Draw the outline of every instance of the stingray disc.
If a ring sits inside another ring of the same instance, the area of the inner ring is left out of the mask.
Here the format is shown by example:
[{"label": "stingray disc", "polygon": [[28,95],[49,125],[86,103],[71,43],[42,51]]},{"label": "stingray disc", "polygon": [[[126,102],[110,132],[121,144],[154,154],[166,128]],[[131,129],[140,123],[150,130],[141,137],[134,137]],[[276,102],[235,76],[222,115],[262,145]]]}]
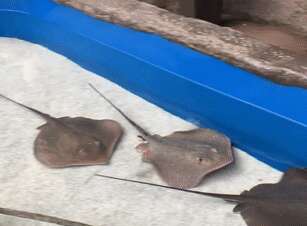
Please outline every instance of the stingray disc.
[{"label": "stingray disc", "polygon": [[[121,126],[116,121],[110,120],[96,120],[80,117],[73,118],[67,117],[57,119],[74,130],[80,132],[80,135],[61,130],[58,127],[51,123],[46,123],[38,128],[40,131],[34,143],[34,153],[36,158],[45,165],[51,168],[59,168],[73,166],[79,166],[92,165],[107,164],[109,161],[115,148],[123,133]],[[91,143],[86,143],[87,141],[82,134],[93,137],[100,143],[99,148],[93,147]]]},{"label": "stingray disc", "polygon": [[195,130],[180,132],[176,132],[166,137],[162,137],[155,135],[145,143],[140,144],[137,148],[143,152],[143,161],[149,162],[154,165],[162,179],[168,184],[174,187],[185,188],[191,188],[197,186],[205,176],[212,172],[216,171],[230,164],[234,161],[233,152],[230,140],[224,135],[209,129],[195,129]]},{"label": "stingray disc", "polygon": [[[242,201],[235,207],[234,212],[240,212],[248,226],[307,226],[307,171],[304,169],[289,169],[284,175],[279,183],[273,184],[261,184],[256,186],[249,191],[246,191],[241,195],[247,198],[246,201]],[[248,197],[253,197],[257,199],[248,199]]]}]

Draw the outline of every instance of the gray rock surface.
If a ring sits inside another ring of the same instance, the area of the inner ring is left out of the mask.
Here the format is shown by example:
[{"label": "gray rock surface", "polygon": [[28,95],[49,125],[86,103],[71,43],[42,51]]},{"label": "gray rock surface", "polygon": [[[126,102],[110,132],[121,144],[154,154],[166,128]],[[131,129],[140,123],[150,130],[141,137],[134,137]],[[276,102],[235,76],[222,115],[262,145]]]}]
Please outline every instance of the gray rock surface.
[{"label": "gray rock surface", "polygon": [[289,52],[256,40],[232,29],[218,26],[200,20],[184,17],[159,8],[150,4],[133,0],[67,0],[57,0],[57,2],[71,6],[81,10],[88,14],[100,19],[134,28],[143,31],[155,33],[169,39],[185,45],[196,50],[219,58],[225,61],[255,73],[263,77],[282,84],[297,86],[307,88],[307,59],[297,60],[295,56]]},{"label": "gray rock surface", "polygon": [[302,34],[307,35],[307,0],[244,0],[224,0],[224,8],[225,12],[232,14],[242,15],[246,15],[250,17],[261,21],[265,21],[269,23],[282,24],[292,27]]},{"label": "gray rock surface", "polygon": [[175,13],[179,13],[179,1],[175,0],[138,0],[141,1],[146,2],[152,4],[153,4],[161,8],[166,9],[170,11]]},{"label": "gray rock surface", "polygon": [[[303,35],[307,36],[307,0],[269,0],[271,1],[263,0],[223,0],[224,9],[223,10],[224,14],[233,15],[237,17],[247,17],[256,20],[273,24],[278,24],[285,25],[289,26],[293,28]],[[188,0],[138,0],[141,1],[146,2],[168,10],[180,14],[180,7],[183,2],[190,1]],[[212,0],[205,0],[210,1]]]}]

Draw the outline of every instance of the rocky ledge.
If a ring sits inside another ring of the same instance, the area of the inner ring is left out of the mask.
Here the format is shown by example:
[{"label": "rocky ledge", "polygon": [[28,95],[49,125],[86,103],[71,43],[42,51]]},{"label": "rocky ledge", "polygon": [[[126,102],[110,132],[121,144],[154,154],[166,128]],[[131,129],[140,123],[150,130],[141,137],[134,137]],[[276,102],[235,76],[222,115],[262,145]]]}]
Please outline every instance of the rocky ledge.
[{"label": "rocky ledge", "polygon": [[134,0],[57,0],[57,2],[76,8],[96,18],[130,27],[141,31],[154,33],[203,53],[214,56],[224,61],[232,64],[278,83],[286,85],[302,87],[307,89],[307,59],[304,57],[299,58],[292,53],[274,46],[258,41],[230,28],[222,27],[200,20],[181,16],[147,3]]}]

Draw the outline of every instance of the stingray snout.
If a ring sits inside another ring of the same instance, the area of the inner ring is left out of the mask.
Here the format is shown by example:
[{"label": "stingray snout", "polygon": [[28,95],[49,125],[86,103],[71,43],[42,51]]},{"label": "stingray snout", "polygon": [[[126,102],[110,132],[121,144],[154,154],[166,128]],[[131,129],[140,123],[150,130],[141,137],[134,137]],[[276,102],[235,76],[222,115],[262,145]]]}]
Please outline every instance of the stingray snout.
[{"label": "stingray snout", "polygon": [[148,143],[142,143],[138,145],[135,148],[137,152],[142,153],[143,160],[145,161],[149,159],[150,158],[151,150],[150,151]]}]

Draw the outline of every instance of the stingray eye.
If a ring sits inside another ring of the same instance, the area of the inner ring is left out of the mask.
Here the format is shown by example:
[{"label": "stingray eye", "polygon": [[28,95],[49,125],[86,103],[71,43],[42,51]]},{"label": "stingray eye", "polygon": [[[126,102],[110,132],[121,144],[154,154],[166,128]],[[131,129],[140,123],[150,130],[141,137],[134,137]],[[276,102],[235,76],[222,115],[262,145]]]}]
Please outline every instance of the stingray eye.
[{"label": "stingray eye", "polygon": [[199,157],[197,159],[199,164],[201,164],[203,162],[203,158]]}]

